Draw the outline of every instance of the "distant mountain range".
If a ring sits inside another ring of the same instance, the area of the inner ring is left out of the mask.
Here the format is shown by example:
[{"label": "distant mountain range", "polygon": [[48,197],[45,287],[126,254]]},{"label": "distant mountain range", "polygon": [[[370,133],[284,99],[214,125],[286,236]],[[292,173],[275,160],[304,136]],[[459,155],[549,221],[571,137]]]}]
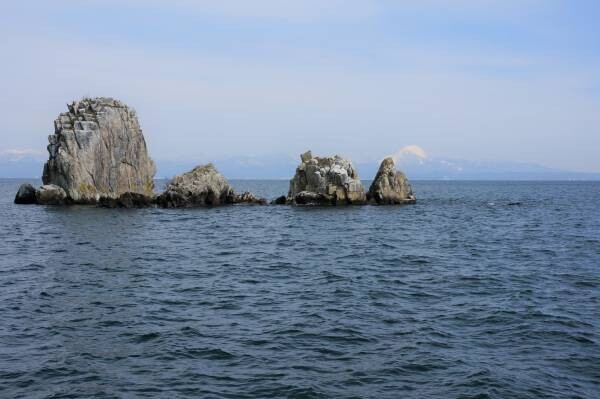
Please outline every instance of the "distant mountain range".
[{"label": "distant mountain range", "polygon": [[[294,157],[282,155],[274,155],[263,157],[229,157],[210,160],[222,174],[228,178],[235,179],[290,179],[293,175],[300,161],[299,157]],[[190,170],[199,163],[205,163],[210,161],[208,160],[197,162],[187,162],[156,160],[157,168],[157,176],[169,178],[186,171]]]},{"label": "distant mountain range", "polygon": [[[590,173],[561,170],[530,163],[461,160],[436,158],[428,157],[423,149],[414,145],[403,148],[395,153],[393,157],[398,167],[406,173],[411,179],[456,180],[600,180],[600,173]],[[366,164],[364,170],[369,170]]]},{"label": "distant mountain range", "polygon": [[0,152],[0,178],[37,178],[41,177],[44,163],[48,156],[46,152],[30,150],[5,150]]},{"label": "distant mountain range", "polygon": [[[415,145],[405,147],[392,155],[399,169],[403,170],[410,179],[417,180],[600,180],[600,173],[589,173],[568,171],[550,168],[535,164],[507,162],[475,161],[434,158],[428,157],[423,149]],[[238,157],[218,158],[212,161],[221,173],[231,179],[290,179],[299,163],[299,157],[283,155],[273,155],[261,157]],[[0,151],[0,178],[37,178],[41,176],[43,165],[47,157],[46,153],[29,150]],[[158,178],[169,178],[188,170],[201,162],[156,160]],[[372,179],[377,171],[379,160],[355,163],[361,178],[367,180]]]}]

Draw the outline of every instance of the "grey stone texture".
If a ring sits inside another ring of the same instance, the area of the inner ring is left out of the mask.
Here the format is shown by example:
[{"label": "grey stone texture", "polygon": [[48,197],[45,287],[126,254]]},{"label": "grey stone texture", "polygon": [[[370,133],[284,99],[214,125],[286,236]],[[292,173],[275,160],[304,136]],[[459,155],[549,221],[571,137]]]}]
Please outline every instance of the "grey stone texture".
[{"label": "grey stone texture", "polygon": [[44,166],[43,175],[43,183],[56,185],[64,189],[70,201],[75,203],[92,204],[96,203],[102,198],[119,198],[121,194],[128,192],[153,196],[155,166],[148,154],[145,140],[137,118],[136,112],[121,102],[110,98],[85,98],[68,105],[68,112],[61,113],[55,121],[55,133],[49,136],[49,159]]},{"label": "grey stone texture", "polygon": [[367,196],[370,203],[381,205],[410,204],[416,203],[416,198],[413,193],[412,188],[407,178],[403,172],[396,170],[394,161],[391,157],[387,157],[381,163],[378,171],[368,191]]},{"label": "grey stone texture", "polygon": [[308,151],[300,156],[301,164],[297,167],[295,175],[291,180],[287,200],[288,204],[299,205],[339,205],[366,204],[366,194],[357,172],[350,161],[337,155],[328,157],[315,157]]},{"label": "grey stone texture", "polygon": [[158,205],[166,208],[184,208],[233,204],[235,201],[235,194],[233,189],[228,182],[216,169],[211,163],[204,165],[200,165],[188,172],[175,177],[167,186],[164,192],[157,197],[157,201]]}]

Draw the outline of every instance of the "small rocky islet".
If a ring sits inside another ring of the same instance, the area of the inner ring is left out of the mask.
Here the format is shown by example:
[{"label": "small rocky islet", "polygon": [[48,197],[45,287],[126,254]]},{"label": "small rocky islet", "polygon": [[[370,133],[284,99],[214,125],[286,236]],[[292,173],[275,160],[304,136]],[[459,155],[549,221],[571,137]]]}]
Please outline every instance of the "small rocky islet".
[{"label": "small rocky islet", "polygon": [[[60,114],[54,122],[54,134],[50,135],[48,148],[49,158],[44,166],[42,178],[43,185],[37,189],[27,183],[20,185],[14,201],[17,204],[64,205],[79,204],[115,208],[141,208],[145,207],[186,208],[240,204],[268,205],[268,201],[249,192],[237,194],[223,175],[211,164],[197,166],[192,170],[177,176],[168,183],[164,192],[157,195],[154,191],[155,165],[148,153],[146,143],[135,110],[117,100],[110,98],[83,98],[68,105],[68,111]],[[365,191],[357,171],[349,160],[339,156],[317,157],[308,151],[300,155],[301,161],[291,181],[287,196],[282,195],[269,203],[276,205],[313,205],[326,206],[371,204],[376,205],[415,204],[416,200],[409,182],[403,172],[396,170],[393,159],[389,157],[384,159],[369,190]]]}]

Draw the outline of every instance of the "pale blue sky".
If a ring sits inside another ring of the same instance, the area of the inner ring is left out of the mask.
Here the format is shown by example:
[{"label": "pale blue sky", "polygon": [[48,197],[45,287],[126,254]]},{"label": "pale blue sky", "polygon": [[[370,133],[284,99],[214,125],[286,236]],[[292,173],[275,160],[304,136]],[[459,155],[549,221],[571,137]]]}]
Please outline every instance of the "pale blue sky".
[{"label": "pale blue sky", "polygon": [[410,144],[419,145],[436,157],[531,162],[572,170],[600,172],[600,2],[580,0],[383,1],[354,0],[166,1],[130,0],[4,2],[0,8],[0,50],[3,55],[0,65],[0,117],[2,121],[0,150],[44,150],[56,116],[68,101],[84,96],[115,96],[137,109],[153,158],[204,161],[223,156],[283,154],[295,155],[309,148],[318,154],[341,153],[359,161],[378,159]]}]

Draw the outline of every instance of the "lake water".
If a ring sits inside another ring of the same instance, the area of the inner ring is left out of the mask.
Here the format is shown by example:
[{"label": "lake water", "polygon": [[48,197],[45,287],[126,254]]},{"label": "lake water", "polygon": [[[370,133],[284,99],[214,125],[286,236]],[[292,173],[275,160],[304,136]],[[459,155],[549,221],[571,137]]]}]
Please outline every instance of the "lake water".
[{"label": "lake water", "polygon": [[[416,206],[315,208],[232,206],[212,209],[174,210],[150,209],[132,210],[14,205],[12,201],[20,180],[0,180],[0,398],[150,397],[265,398],[600,398],[600,182],[413,182],[419,202]],[[232,181],[237,190],[247,189],[272,198],[287,191],[286,181]]]}]

